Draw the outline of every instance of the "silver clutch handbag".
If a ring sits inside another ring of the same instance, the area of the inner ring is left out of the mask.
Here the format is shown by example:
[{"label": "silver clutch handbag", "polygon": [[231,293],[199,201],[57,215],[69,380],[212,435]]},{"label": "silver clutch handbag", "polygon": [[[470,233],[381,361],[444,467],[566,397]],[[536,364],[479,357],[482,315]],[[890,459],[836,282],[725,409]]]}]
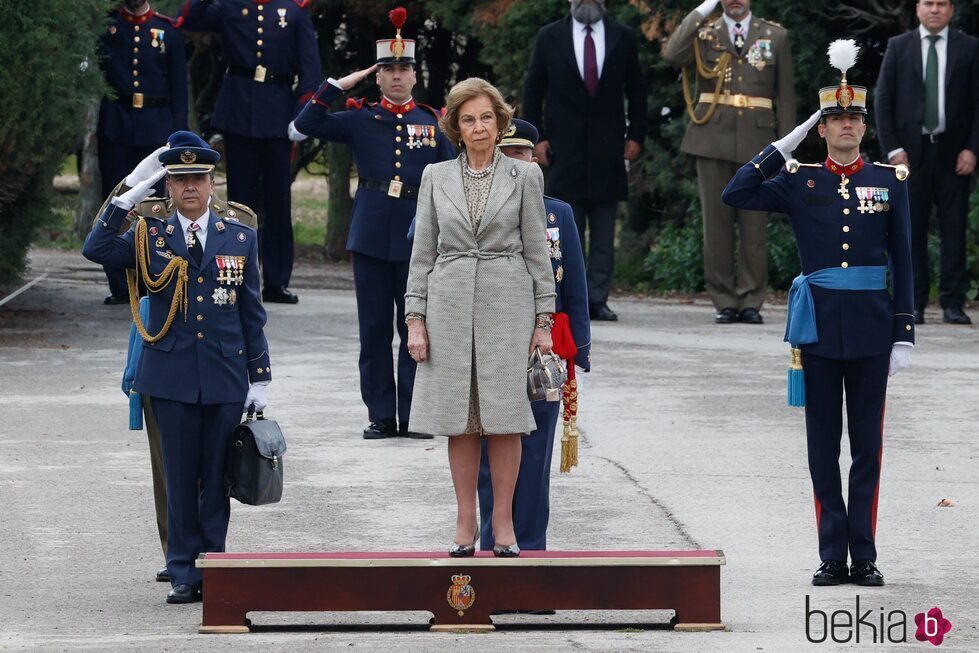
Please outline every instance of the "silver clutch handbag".
[{"label": "silver clutch handbag", "polygon": [[567,379],[567,372],[563,360],[553,353],[543,354],[539,348],[535,348],[528,361],[528,394],[530,401],[559,401],[561,397],[561,389]]}]

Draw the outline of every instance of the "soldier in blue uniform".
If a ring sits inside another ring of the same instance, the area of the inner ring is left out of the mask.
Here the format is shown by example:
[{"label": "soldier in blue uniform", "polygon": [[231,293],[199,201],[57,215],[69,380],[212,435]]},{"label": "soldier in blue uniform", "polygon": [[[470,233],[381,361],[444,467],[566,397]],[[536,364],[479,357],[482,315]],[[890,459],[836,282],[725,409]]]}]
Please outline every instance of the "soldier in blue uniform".
[{"label": "soldier in blue uniform", "polygon": [[[365,439],[378,439],[395,436],[431,437],[409,431],[410,408],[416,365],[407,352],[404,300],[411,246],[407,233],[416,209],[417,195],[423,169],[428,164],[454,158],[455,150],[438,128],[439,113],[435,109],[415,102],[410,94],[416,82],[415,41],[401,38],[404,9],[390,12],[397,29],[397,38],[376,41],[377,64],[337,80],[327,79],[295,121],[291,136],[298,141],[310,136],[348,145],[358,170],[359,179],[346,246],[351,253],[357,301],[361,348],[359,361],[362,398],[367,407],[370,423],[363,433]],[[371,104],[362,99],[347,99],[347,111],[330,113],[330,103],[365,79],[372,72],[381,92],[381,102]],[[396,383],[391,345],[396,322],[400,341]]]},{"label": "soldier in blue uniform", "polygon": [[[133,314],[143,342],[132,388],[149,400],[160,428],[168,503],[167,567],[172,587],[166,600],[170,603],[187,603],[200,600],[201,572],[193,565],[201,552],[223,551],[231,512],[223,479],[224,461],[230,438],[245,406],[264,409],[271,370],[265,333],[266,314],[260,299],[257,234],[233,218],[217,216],[209,207],[213,186],[213,169],[220,156],[196,135],[185,131],[170,136],[170,148],[158,157],[165,167],[152,172],[141,165],[131,174],[140,178],[134,187],[112,199],[87,238],[82,253],[96,263],[136,269],[136,276],[153,291],[149,295],[149,320],[145,323]],[[139,219],[129,231],[116,235],[128,213],[164,175],[175,210],[171,215]]]},{"label": "soldier in blue uniform", "polygon": [[[177,130],[187,129],[188,100],[186,63],[183,39],[173,20],[153,10],[145,0],[124,0],[121,7],[111,13],[99,41],[100,65],[107,85],[116,97],[105,96],[101,101],[98,125],[98,149],[102,196],[107,197],[116,185],[144,158],[165,143],[167,136]],[[124,270],[105,266],[110,292],[104,304],[129,304]],[[157,193],[163,193],[161,184]]]},{"label": "soldier in blue uniform", "polygon": [[187,0],[182,9],[180,26],[189,31],[213,31],[221,35],[228,68],[217,99],[211,126],[223,134],[228,180],[227,199],[261,210],[260,242],[264,301],[292,304],[299,300],[288,288],[293,265],[294,245],[291,218],[291,148],[287,128],[298,111],[311,96],[320,78],[320,57],[311,18],[304,9],[309,0]]},{"label": "soldier in blue uniform", "polygon": [[[574,360],[567,361],[569,369],[575,365],[585,372],[590,371],[590,323],[585,262],[571,205],[560,200],[545,196],[544,201],[547,218],[546,238],[549,244],[557,294],[554,334],[556,352],[561,335],[557,333],[560,324],[568,324],[576,350]],[[560,402],[537,401],[531,404],[537,426],[536,430],[521,439],[521,460],[513,498],[513,522],[518,546],[523,550],[546,550],[546,534],[549,518],[549,482],[555,430],[562,406]],[[537,127],[526,121],[514,118],[513,125],[498,145],[505,156],[535,163],[534,148],[539,138]],[[491,474],[484,440],[478,484],[481,522],[481,549],[488,550],[494,547],[492,527],[493,498]],[[567,316],[567,321],[558,317],[562,312]]]},{"label": "soldier in blue uniform", "polygon": [[[852,41],[838,41],[830,46],[830,62],[843,72],[841,84],[820,89],[820,111],[780,141],[771,144],[738,171],[723,193],[724,202],[739,209],[785,212],[790,217],[804,272],[792,283],[786,339],[795,348],[790,376],[790,405],[805,405],[809,465],[813,486],[821,565],[812,578],[813,585],[835,585],[848,580],[859,585],[883,585],[883,577],[876,566],[876,521],[881,462],[884,408],[888,377],[909,364],[914,338],[907,167],[864,163],[858,150],[866,129],[866,88],[847,85],[846,72],[856,61],[856,44]],[[788,157],[817,121],[819,136],[827,141],[828,157],[823,164],[802,164]],[[842,495],[839,462],[844,397],[852,461],[847,502]],[[792,388],[799,376],[804,380],[804,388]],[[847,552],[853,564],[847,570]]]}]

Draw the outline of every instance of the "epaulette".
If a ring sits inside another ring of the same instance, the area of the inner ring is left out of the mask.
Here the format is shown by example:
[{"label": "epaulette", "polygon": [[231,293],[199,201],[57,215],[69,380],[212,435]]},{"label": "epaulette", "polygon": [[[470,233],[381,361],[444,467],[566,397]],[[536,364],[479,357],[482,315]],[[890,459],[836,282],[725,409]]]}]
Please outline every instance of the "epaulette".
[{"label": "epaulette", "polygon": [[879,162],[874,162],[875,166],[894,169],[896,178],[900,181],[905,181],[910,175],[909,167],[904,164],[892,165]]},{"label": "epaulette", "polygon": [[806,167],[819,168],[823,167],[823,164],[815,163],[802,163],[794,159],[790,159],[785,162],[785,169],[791,174],[797,173],[801,167]]},{"label": "epaulette", "polygon": [[163,20],[169,23],[174,27],[177,28],[182,21],[178,18],[173,18],[159,12],[153,11],[154,16]]},{"label": "epaulette", "polygon": [[257,214],[246,205],[231,201],[225,201],[218,198],[212,197],[211,210],[229,224],[235,224],[252,229],[257,229],[258,223]]},{"label": "epaulette", "polygon": [[149,197],[138,204],[131,210],[135,214],[142,217],[165,221],[172,210],[172,206],[169,199],[161,198]]},{"label": "epaulette", "polygon": [[364,107],[366,100],[365,98],[348,98],[346,101],[346,109],[349,110],[353,109],[360,110]]},{"label": "epaulette", "polygon": [[420,107],[429,111],[437,118],[435,119],[440,119],[444,115],[443,111],[438,110],[428,105],[421,103],[416,103],[416,106]]},{"label": "epaulette", "polygon": [[759,21],[779,28],[784,30],[788,29],[782,25],[778,22],[763,18],[758,18]]}]

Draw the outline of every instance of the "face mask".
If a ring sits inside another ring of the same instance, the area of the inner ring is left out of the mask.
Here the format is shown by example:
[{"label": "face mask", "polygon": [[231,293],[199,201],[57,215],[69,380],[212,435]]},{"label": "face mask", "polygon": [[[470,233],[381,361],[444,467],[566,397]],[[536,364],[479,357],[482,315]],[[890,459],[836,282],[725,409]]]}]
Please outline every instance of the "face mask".
[{"label": "face mask", "polygon": [[598,22],[602,19],[606,11],[605,4],[605,0],[593,0],[593,2],[585,3],[580,0],[572,0],[571,5],[571,13],[575,20],[588,25]]}]

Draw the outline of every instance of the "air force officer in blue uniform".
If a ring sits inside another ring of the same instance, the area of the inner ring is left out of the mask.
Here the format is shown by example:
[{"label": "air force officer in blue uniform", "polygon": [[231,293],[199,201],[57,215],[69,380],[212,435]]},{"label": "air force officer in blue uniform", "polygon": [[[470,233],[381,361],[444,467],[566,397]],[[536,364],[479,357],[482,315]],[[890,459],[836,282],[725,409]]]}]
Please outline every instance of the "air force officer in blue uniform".
[{"label": "air force officer in blue uniform", "polygon": [[[394,436],[431,437],[409,431],[410,408],[416,365],[407,352],[407,329],[405,325],[404,300],[412,242],[406,237],[416,209],[417,195],[423,169],[429,164],[453,158],[456,152],[438,127],[438,111],[413,101],[411,93],[416,81],[414,41],[400,38],[400,27],[397,38],[376,41],[378,59],[376,65],[337,80],[326,80],[295,121],[291,136],[298,141],[308,136],[349,145],[360,178],[354,202],[346,247],[351,253],[358,310],[361,349],[359,361],[362,398],[368,409],[369,423],[363,434],[365,439],[379,439]],[[382,95],[379,103],[348,99],[346,111],[330,113],[330,104],[373,73]],[[396,323],[400,340],[396,382],[391,348]]]},{"label": "air force officer in blue uniform", "polygon": [[[842,84],[820,89],[821,110],[779,142],[770,145],[738,171],[724,191],[723,201],[739,209],[784,212],[789,216],[797,242],[803,274],[795,280],[790,296],[786,340],[801,349],[809,465],[813,486],[821,565],[812,580],[814,585],[833,585],[848,581],[861,585],[883,585],[883,577],[875,565],[877,554],[875,539],[887,378],[909,364],[914,337],[907,168],[865,163],[858,150],[866,129],[866,88],[847,85],[844,67]],[[827,143],[828,157],[823,164],[802,164],[787,158],[818,120],[818,133]],[[843,500],[839,464],[845,398],[851,457],[847,502]],[[853,564],[847,570],[848,551]]]},{"label": "air force officer in blue uniform", "polygon": [[221,35],[228,68],[217,99],[211,126],[223,134],[228,178],[228,199],[256,208],[262,217],[260,230],[262,270],[264,282],[263,297],[266,302],[297,303],[298,297],[288,289],[293,265],[294,245],[291,218],[291,148],[287,128],[301,107],[310,97],[320,78],[320,56],[311,19],[305,8],[308,0],[187,0],[182,10],[181,27],[189,31],[213,31]]},{"label": "air force officer in blue uniform", "polygon": [[[99,41],[100,66],[107,86],[114,92],[115,97],[104,96],[100,104],[98,127],[98,149],[102,196],[108,197],[116,185],[144,158],[165,143],[167,136],[175,131],[187,129],[188,101],[186,62],[183,38],[171,19],[154,11],[146,0],[125,0],[119,8],[111,13]],[[124,269],[104,267],[109,282],[110,294],[105,300],[105,304],[129,304]],[[156,190],[162,195],[162,182]]]},{"label": "air force officer in blue uniform", "polygon": [[[549,480],[556,425],[561,414],[562,402],[537,401],[531,404],[537,426],[536,430],[521,439],[521,460],[513,498],[513,521],[517,544],[524,550],[546,550],[546,534],[549,518]],[[585,263],[572,208],[563,201],[545,196],[544,203],[547,216],[547,237],[555,280],[557,313],[566,313],[577,352],[574,361],[567,361],[586,372],[590,370],[590,320]],[[535,163],[534,149],[539,137],[536,127],[524,120],[514,119],[512,128],[498,144],[505,156]],[[484,440],[478,484],[481,521],[481,549],[488,550],[494,547],[492,524],[493,499],[491,474]]]},{"label": "air force officer in blue uniform", "polygon": [[[82,253],[93,262],[136,269],[148,286],[160,289],[150,293],[149,320],[142,327],[144,341],[132,388],[150,401],[160,428],[168,499],[168,541],[167,566],[172,586],[167,602],[186,603],[200,600],[201,573],[194,565],[199,553],[224,551],[230,508],[223,478],[225,456],[233,429],[239,423],[244,406],[253,404],[257,410],[264,409],[271,370],[265,333],[266,313],[260,301],[257,233],[233,219],[219,217],[208,209],[213,188],[213,167],[220,156],[195,134],[179,131],[169,138],[171,149],[159,154],[159,162],[142,162],[132,174],[142,179],[130,190],[112,199],[87,238]],[[133,229],[116,236],[129,210],[146,196],[166,171],[168,191],[176,209],[173,215],[137,221]]]}]

